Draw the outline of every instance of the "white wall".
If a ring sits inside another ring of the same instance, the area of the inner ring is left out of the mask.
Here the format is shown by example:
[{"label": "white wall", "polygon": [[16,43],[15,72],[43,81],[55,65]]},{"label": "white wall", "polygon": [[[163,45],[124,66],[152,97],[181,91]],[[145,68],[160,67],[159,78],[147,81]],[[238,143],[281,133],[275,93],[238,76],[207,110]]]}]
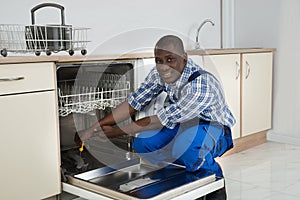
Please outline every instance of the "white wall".
[{"label": "white wall", "polygon": [[[84,1],[74,0],[51,1],[65,6],[66,23],[78,27],[90,27],[89,38],[92,41],[88,47],[89,54],[105,54],[129,52],[139,50],[152,50],[155,43],[162,35],[169,34],[176,34],[182,37],[186,45],[187,50],[193,48],[196,35],[196,30],[200,23],[207,18],[211,19],[217,24],[213,27],[207,24],[200,33],[200,40],[202,48],[216,48],[220,47],[220,0],[191,0],[187,1],[177,0],[154,0],[150,1],[142,0],[131,0],[127,1],[121,0],[88,0]],[[29,0],[25,1],[11,0],[1,4],[0,11],[1,15],[0,24],[30,24],[30,10],[35,6],[45,1],[39,0]],[[57,9],[45,8],[36,12],[36,22],[43,25],[48,24],[60,24],[59,12]]]},{"label": "white wall", "polygon": [[276,45],[278,36],[278,22],[280,17],[279,12],[279,4],[281,0],[235,0],[235,6],[234,4],[235,12],[234,24],[235,36],[235,40],[234,42],[236,47],[273,47]]},{"label": "white wall", "polygon": [[300,37],[300,14],[299,10],[300,4],[299,0],[237,0],[234,2],[235,12],[235,38],[234,42],[236,47],[252,47],[256,46],[267,47],[273,47],[277,48],[274,61],[273,81],[274,85],[273,90],[273,127],[268,133],[268,139],[276,141],[296,144],[300,144],[300,80],[299,76],[300,72],[300,61],[299,57]]},{"label": "white wall", "polygon": [[278,13],[280,16],[278,32],[278,49],[277,54],[278,56],[275,77],[274,88],[276,89],[274,95],[274,107],[273,130],[269,133],[272,139],[280,141],[285,141],[289,143],[300,144],[300,77],[299,79],[300,69],[299,51],[300,43],[300,14],[299,10],[300,6],[300,1],[296,0],[287,0],[289,1],[280,0],[280,12]]}]

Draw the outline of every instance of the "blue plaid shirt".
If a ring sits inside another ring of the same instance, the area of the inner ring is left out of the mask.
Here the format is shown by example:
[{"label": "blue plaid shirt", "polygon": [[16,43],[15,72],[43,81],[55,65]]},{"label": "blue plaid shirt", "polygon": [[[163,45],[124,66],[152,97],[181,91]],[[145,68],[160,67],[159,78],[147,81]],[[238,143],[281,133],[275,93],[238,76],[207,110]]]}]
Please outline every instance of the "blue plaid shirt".
[{"label": "blue plaid shirt", "polygon": [[150,103],[152,99],[156,98],[162,91],[165,91],[170,100],[170,104],[158,110],[157,115],[162,124],[168,128],[172,129],[178,124],[193,119],[197,117],[207,121],[216,121],[231,128],[235,123],[235,119],[224,99],[224,93],[220,84],[211,74],[207,73],[203,74],[187,84],[189,76],[202,68],[194,63],[191,59],[188,59],[187,64],[180,78],[175,83],[169,84],[163,82],[159,75],[155,66],[138,89],[129,95],[128,100],[129,104],[136,110],[143,110],[148,103]]}]

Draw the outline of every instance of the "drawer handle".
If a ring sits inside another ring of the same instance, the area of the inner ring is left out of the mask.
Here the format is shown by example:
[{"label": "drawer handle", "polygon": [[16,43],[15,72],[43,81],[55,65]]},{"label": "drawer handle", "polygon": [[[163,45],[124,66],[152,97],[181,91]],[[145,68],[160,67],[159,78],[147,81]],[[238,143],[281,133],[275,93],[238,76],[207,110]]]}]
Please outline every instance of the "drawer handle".
[{"label": "drawer handle", "polygon": [[250,73],[250,66],[247,60],[246,63],[247,71],[246,75],[246,79],[249,77]]},{"label": "drawer handle", "polygon": [[0,78],[0,82],[17,81],[22,80],[26,78],[22,76],[18,76],[20,77],[8,77]]},{"label": "drawer handle", "polygon": [[237,80],[239,78],[240,74],[240,67],[238,62],[236,60],[236,75],[235,79]]}]

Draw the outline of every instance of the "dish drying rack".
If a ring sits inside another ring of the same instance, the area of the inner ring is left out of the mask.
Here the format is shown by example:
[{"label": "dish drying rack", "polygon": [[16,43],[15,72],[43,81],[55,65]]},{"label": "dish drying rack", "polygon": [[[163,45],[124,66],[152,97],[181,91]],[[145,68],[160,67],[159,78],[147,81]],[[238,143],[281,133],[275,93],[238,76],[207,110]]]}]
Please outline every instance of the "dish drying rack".
[{"label": "dish drying rack", "polygon": [[[64,7],[58,4],[52,3],[43,3],[38,5],[31,9],[31,19],[32,23],[31,25],[7,24],[0,24],[0,52],[3,57],[7,56],[9,52],[21,53],[34,52],[37,57],[44,51],[49,57],[52,52],[56,53],[60,51],[67,51],[71,56],[76,52],[74,51],[80,50],[82,55],[85,55],[87,52],[86,48],[89,41],[87,39],[87,33],[90,28],[76,27],[72,27],[72,25],[65,25],[65,18]],[[40,9],[45,7],[53,7],[61,10],[61,24],[53,25],[35,25],[35,12]]]},{"label": "dish drying rack", "polygon": [[121,103],[125,101],[130,91],[130,81],[126,81],[126,77],[122,75],[110,74],[104,74],[99,86],[94,87],[90,86],[76,85],[78,84],[70,85],[66,81],[59,86],[58,90],[59,112],[59,116],[67,116],[72,113],[79,113],[84,114],[92,111],[96,109],[103,110],[107,108],[114,108]]},{"label": "dish drying rack", "polygon": [[[74,55],[75,51],[80,51],[83,56],[87,53],[87,45],[90,41],[87,40],[87,33],[90,28],[76,27],[71,27],[60,25],[55,26],[51,25],[38,26],[34,25],[27,26],[15,24],[0,24],[0,52],[3,57],[7,57],[8,52],[21,53],[32,53],[34,52],[37,57],[44,51],[49,57],[52,52],[67,51],[70,55]],[[48,38],[50,28],[56,28],[58,31],[58,35],[62,35],[55,38]],[[66,30],[72,35],[68,38],[63,38],[62,36]]]}]

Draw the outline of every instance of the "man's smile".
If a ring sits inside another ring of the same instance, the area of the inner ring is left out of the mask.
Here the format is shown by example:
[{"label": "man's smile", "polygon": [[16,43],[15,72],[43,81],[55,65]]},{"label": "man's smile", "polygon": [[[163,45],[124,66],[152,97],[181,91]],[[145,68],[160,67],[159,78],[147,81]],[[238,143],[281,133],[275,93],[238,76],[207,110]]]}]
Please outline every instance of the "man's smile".
[{"label": "man's smile", "polygon": [[160,76],[164,79],[167,79],[171,77],[172,76],[172,72],[170,71],[166,72],[160,72]]}]

